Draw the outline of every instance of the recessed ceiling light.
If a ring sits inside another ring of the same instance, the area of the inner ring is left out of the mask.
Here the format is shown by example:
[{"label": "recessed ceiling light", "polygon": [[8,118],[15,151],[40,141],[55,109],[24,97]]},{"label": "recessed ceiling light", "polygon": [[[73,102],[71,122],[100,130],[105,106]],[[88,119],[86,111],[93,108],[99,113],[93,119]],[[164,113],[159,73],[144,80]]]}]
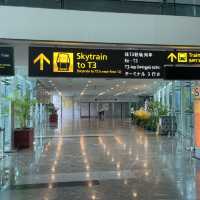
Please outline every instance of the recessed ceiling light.
[{"label": "recessed ceiling light", "polygon": [[112,91],[114,88],[111,88]]},{"label": "recessed ceiling light", "polygon": [[133,192],[133,197],[137,197],[139,195],[135,192]]},{"label": "recessed ceiling light", "polygon": [[92,83],[92,81],[90,80],[88,80],[88,83]]},{"label": "recessed ceiling light", "polygon": [[138,90],[137,86],[135,89]]},{"label": "recessed ceiling light", "polygon": [[52,80],[48,80],[49,83],[52,83]]},{"label": "recessed ceiling light", "polygon": [[104,92],[102,92],[98,94],[100,96],[106,93]]},{"label": "recessed ceiling light", "polygon": [[116,83],[116,87],[119,87],[121,85],[117,84]]}]

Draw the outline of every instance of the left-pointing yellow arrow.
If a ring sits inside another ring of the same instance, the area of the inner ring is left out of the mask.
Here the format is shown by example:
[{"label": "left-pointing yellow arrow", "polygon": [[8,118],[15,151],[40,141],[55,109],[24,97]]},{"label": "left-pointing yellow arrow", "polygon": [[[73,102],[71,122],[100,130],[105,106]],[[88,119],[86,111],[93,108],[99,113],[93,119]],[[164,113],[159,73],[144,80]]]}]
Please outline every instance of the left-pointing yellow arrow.
[{"label": "left-pointing yellow arrow", "polygon": [[43,71],[44,69],[44,61],[48,64],[50,64],[50,60],[42,53],[40,54],[34,59],[33,63],[36,64],[39,60],[40,62],[40,71]]}]

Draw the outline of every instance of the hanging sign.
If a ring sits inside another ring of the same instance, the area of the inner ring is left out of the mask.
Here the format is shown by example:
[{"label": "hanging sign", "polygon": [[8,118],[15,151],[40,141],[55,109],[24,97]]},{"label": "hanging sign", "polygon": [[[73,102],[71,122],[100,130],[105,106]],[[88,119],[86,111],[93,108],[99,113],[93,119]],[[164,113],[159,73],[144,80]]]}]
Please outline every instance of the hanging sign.
[{"label": "hanging sign", "polygon": [[14,59],[13,48],[11,47],[0,47],[0,76],[13,76],[14,74]]},{"label": "hanging sign", "polygon": [[158,79],[162,77],[162,68],[163,64],[164,56],[161,51],[135,50],[123,50],[101,49],[91,49],[63,48],[41,47],[30,47],[29,52],[29,76],[36,77],[99,77],[103,78],[107,77],[120,78],[128,78],[151,79]]},{"label": "hanging sign", "polygon": [[165,80],[200,80],[200,51],[188,51],[176,50],[167,53],[165,59],[165,64],[163,70],[163,76]]},{"label": "hanging sign", "polygon": [[113,78],[122,78],[145,79],[155,79],[178,80],[199,80],[200,78],[200,60],[200,52],[194,51],[183,51],[179,50],[167,51],[141,50],[134,50],[98,49],[72,48],[35,47],[29,47],[29,76],[36,77],[86,77],[93,78],[97,77],[104,78],[108,77]]},{"label": "hanging sign", "polygon": [[178,50],[174,51],[168,52],[167,56],[166,60],[167,59],[169,64],[174,64],[178,65],[181,64],[196,65],[200,64],[200,52],[194,51],[179,51]]}]

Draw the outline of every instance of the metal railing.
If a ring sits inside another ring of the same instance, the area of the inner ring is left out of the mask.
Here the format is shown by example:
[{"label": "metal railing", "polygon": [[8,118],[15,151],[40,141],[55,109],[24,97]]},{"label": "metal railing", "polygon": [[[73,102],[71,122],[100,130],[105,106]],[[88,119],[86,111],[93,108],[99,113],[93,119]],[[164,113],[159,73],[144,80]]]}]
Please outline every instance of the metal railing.
[{"label": "metal railing", "polygon": [[150,0],[146,1],[136,0],[138,1],[130,0],[47,0],[0,0],[0,5],[11,6],[37,7],[42,8],[66,9],[74,10],[93,11],[109,12],[126,13],[148,14],[167,15],[187,16],[200,17],[200,1],[198,0],[159,0]]}]

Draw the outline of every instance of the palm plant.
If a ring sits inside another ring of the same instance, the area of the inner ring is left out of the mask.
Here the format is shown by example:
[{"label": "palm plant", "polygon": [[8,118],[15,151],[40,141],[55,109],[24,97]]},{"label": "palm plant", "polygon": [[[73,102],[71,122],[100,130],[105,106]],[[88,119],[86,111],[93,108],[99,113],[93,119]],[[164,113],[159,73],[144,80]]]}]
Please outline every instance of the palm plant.
[{"label": "palm plant", "polygon": [[155,130],[159,122],[160,117],[163,116],[164,116],[168,114],[168,110],[166,106],[162,105],[160,102],[156,101],[151,101],[148,106],[148,110],[151,114],[151,118],[149,123],[153,126],[151,128]]},{"label": "palm plant", "polygon": [[34,107],[36,103],[36,100],[32,100],[30,97],[29,93],[23,94],[25,95],[20,95],[18,90],[16,90],[11,97],[9,97],[13,105],[14,109],[14,114],[17,122],[18,120],[19,124],[19,127],[23,129],[24,128],[28,128],[31,117],[31,111],[32,107]]},{"label": "palm plant", "polygon": [[11,99],[14,106],[14,112],[16,119],[19,123],[20,128],[28,128],[30,119],[31,119],[31,108],[36,104],[36,100],[33,100],[29,98],[31,97],[27,94],[20,96],[17,91]]}]

